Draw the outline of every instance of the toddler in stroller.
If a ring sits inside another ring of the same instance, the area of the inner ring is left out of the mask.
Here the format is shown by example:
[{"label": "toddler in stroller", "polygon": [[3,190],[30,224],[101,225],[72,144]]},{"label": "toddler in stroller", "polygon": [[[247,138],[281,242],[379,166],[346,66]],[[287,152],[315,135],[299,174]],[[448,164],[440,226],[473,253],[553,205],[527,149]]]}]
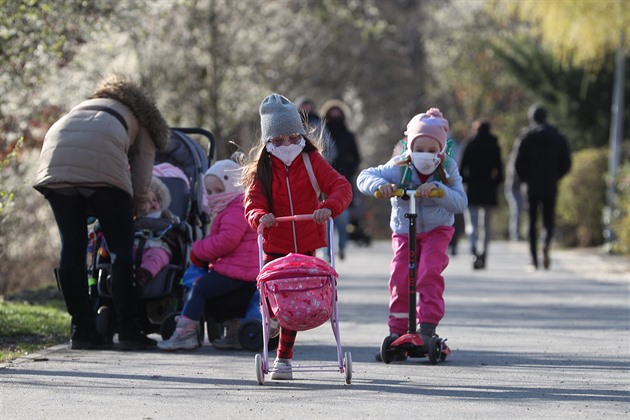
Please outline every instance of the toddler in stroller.
[{"label": "toddler in stroller", "polygon": [[[136,266],[138,302],[136,321],[145,333],[159,332],[163,334],[167,315],[182,308],[184,296],[180,281],[186,267],[194,233],[205,228],[205,220],[202,216],[200,201],[199,187],[203,188],[202,175],[207,168],[214,150],[214,139],[211,133],[201,129],[186,129],[178,128],[171,130],[171,137],[166,151],[157,154],[153,171],[154,177],[158,177],[167,188],[167,194],[173,199],[168,203],[163,202],[164,210],[168,207],[166,215],[174,214],[180,221],[161,218],[144,217],[136,220],[137,235],[136,258]],[[116,331],[115,318],[112,302],[110,272],[111,265],[105,239],[97,222],[93,228],[91,246],[93,250],[89,272],[90,297],[96,316],[97,330],[111,340]],[[207,158],[201,144],[183,133],[197,134],[207,137],[209,145]],[[149,253],[162,254],[157,263],[150,263],[145,251]],[[161,244],[158,248],[150,245],[158,238]]]}]

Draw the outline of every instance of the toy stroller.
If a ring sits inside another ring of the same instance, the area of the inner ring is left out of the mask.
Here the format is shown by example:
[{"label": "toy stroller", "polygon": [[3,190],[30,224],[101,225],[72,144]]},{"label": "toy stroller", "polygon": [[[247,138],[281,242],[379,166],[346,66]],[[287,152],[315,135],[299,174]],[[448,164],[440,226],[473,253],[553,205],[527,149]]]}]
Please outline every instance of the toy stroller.
[{"label": "toy stroller", "polygon": [[[409,221],[409,250],[408,261],[409,265],[408,278],[409,295],[408,304],[408,333],[396,338],[389,336],[385,337],[382,343],[380,351],[381,360],[388,365],[398,356],[415,357],[422,358],[427,356],[432,364],[436,364],[438,360],[444,361],[451,352],[449,347],[445,344],[446,340],[434,335],[428,343],[424,342],[416,330],[416,281],[417,267],[416,232],[416,223],[417,215],[416,210],[415,189],[397,189],[394,195],[410,202],[409,211],[405,216]],[[443,197],[444,191],[437,189],[430,192],[430,197]],[[380,192],[377,191],[376,197],[381,198]]]},{"label": "toy stroller", "polygon": [[[302,255],[293,253],[263,265],[262,233],[265,227],[262,223],[258,229],[259,262],[261,270],[257,278],[260,295],[260,309],[262,314],[263,332],[263,353],[255,356],[256,375],[258,384],[262,386],[266,374],[274,369],[269,367],[268,346],[270,318],[270,307],[281,326],[298,332],[315,328],[330,320],[337,345],[338,369],[345,377],[345,384],[351,384],[352,372],[352,363],[350,351],[343,354],[340,339],[338,316],[336,281],[338,275],[334,268],[334,242],[331,237],[334,231],[331,220],[329,220],[329,238],[331,265],[316,257]],[[312,215],[297,215],[276,218],[277,222],[299,221],[312,220]],[[312,371],[326,370],[326,366],[312,365],[293,366],[293,370]]]}]

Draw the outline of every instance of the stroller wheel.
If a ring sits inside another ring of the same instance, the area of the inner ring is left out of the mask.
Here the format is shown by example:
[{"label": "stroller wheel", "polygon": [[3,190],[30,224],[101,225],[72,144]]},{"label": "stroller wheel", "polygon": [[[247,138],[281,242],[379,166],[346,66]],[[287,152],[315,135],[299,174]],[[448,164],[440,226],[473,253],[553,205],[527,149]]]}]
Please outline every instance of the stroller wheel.
[{"label": "stroller wheel", "polygon": [[264,384],[264,369],[262,356],[260,354],[256,354],[255,359],[255,365],[257,382],[260,386]]},{"label": "stroller wheel", "polygon": [[179,312],[171,312],[164,317],[160,325],[160,334],[163,340],[167,340],[171,337],[175,330],[176,326],[176,317],[179,316]]},{"label": "stroller wheel", "polygon": [[261,321],[254,319],[249,319],[251,320],[244,321],[239,328],[238,337],[239,342],[243,348],[253,352],[260,350],[262,348],[263,338],[263,334],[262,325]]},{"label": "stroller wheel", "polygon": [[96,329],[98,333],[102,336],[109,342],[113,340],[114,332],[114,313],[112,309],[108,306],[101,306],[98,310],[96,316]]},{"label": "stroller wheel", "polygon": [[211,344],[214,340],[222,338],[222,324],[218,322],[212,317],[206,313],[205,317],[206,327],[208,340]]},{"label": "stroller wheel", "polygon": [[344,363],[345,383],[349,385],[351,384],[352,376],[352,362],[351,353],[349,352],[345,352],[344,359]]}]

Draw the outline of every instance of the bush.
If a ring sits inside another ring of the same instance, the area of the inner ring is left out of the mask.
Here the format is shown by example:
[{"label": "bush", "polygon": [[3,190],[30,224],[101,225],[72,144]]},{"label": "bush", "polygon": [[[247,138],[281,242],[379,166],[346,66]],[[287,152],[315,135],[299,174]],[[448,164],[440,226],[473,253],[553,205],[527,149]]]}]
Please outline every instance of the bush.
[{"label": "bush", "polygon": [[602,216],[606,198],[606,185],[605,180],[607,172],[608,158],[608,149],[583,149],[573,154],[573,162],[571,172],[560,182],[557,209],[557,226],[558,240],[562,245],[572,247],[578,246],[582,247],[597,246],[603,244],[603,227]]},{"label": "bush", "polygon": [[620,254],[630,255],[630,161],[626,161],[618,173],[616,181],[616,203],[615,210],[612,215],[613,218],[611,224],[616,237],[611,244],[611,251]]},{"label": "bush", "polygon": [[12,192],[12,199],[0,215],[0,295],[23,289],[44,286],[54,283],[53,268],[56,264],[59,254],[59,235],[50,207],[42,195],[32,188],[39,152],[34,150],[26,150],[0,170],[0,182],[3,190]]}]

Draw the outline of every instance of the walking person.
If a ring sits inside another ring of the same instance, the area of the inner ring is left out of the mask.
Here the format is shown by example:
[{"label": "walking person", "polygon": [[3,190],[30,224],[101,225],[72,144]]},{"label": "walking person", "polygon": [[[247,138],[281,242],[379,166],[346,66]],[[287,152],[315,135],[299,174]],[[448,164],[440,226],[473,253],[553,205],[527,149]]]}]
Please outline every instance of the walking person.
[{"label": "walking person", "polygon": [[[252,151],[253,160],[246,168],[244,175],[244,185],[246,189],[245,214],[250,226],[256,230],[261,223],[266,227],[263,233],[263,259],[265,263],[292,253],[314,256],[317,249],[326,247],[326,230],[324,224],[330,217],[336,217],[346,210],[352,199],[352,188],[348,181],[328,164],[318,151],[312,140],[306,134],[296,106],[284,96],[275,93],[262,100],[259,110],[261,121],[261,140],[259,146]],[[271,379],[284,380],[293,378],[291,364],[297,331],[280,327],[280,339]],[[289,216],[312,213],[313,221],[282,223],[276,223],[276,217]],[[322,202],[316,191],[316,184],[326,197]]]},{"label": "walking person", "polygon": [[557,128],[547,123],[547,110],[540,105],[533,105],[529,110],[528,115],[530,122],[529,126],[523,129],[519,137],[519,146],[515,162],[515,169],[521,180],[527,184],[527,190],[529,211],[529,242],[531,258],[531,269],[537,269],[539,263],[537,246],[538,242],[537,217],[539,208],[542,208],[542,217],[545,233],[543,244],[543,265],[545,269],[549,269],[551,264],[550,255],[550,248],[554,233],[555,211],[559,180],[568,173],[571,167],[571,154],[567,141]]},{"label": "walking person", "polygon": [[88,216],[96,217],[103,229],[111,259],[112,297],[117,318],[119,346],[125,350],[141,349],[156,346],[156,341],[145,336],[136,323],[136,293],[133,262],[134,230],[134,216],[146,206],[152,178],[152,171],[156,150],[166,150],[170,130],[153,101],[139,86],[119,75],[113,75],[103,80],[90,97],[73,108],[50,128],[44,139],[34,186],[49,202],[57,224],[61,240],[59,267],[54,271],[72,320],[71,349],[87,349],[97,347],[101,341],[95,330],[95,316],[89,305],[86,263],[88,234],[87,223]]},{"label": "walking person", "polygon": [[306,96],[301,96],[296,99],[295,103],[307,134],[320,148],[322,154],[328,163],[332,163],[337,156],[337,150],[333,141],[329,130],[317,111],[316,105],[314,100]]},{"label": "walking person", "polygon": [[[501,152],[497,137],[492,134],[490,121],[485,120],[474,122],[473,127],[475,134],[468,141],[464,150],[460,170],[466,189],[468,200],[468,207],[466,213],[467,230],[469,234],[470,250],[474,269],[481,269],[485,268],[492,231],[492,218],[494,208],[498,205],[497,194],[499,185],[503,182],[504,174]],[[480,233],[483,239],[479,241]]]},{"label": "walking person", "polygon": [[[388,325],[390,336],[397,338],[407,332],[409,313],[408,309],[409,293],[408,277],[409,263],[409,244],[413,239],[417,245],[417,268],[416,288],[420,297],[417,301],[416,311],[418,331],[424,343],[428,345],[445,313],[444,293],[445,282],[442,274],[449,262],[447,250],[454,231],[454,214],[463,212],[466,207],[467,201],[456,162],[445,154],[449,124],[437,108],[431,108],[425,113],[414,116],[407,125],[406,135],[406,149],[402,157],[397,156],[380,166],[365,169],[358,175],[357,186],[362,193],[373,197],[377,190],[385,198],[389,198],[392,206],[390,225],[392,232],[392,247],[394,254],[391,264],[389,284],[390,296]],[[418,203],[418,230],[415,238],[409,238],[408,220],[405,216],[409,211],[409,201],[392,195],[397,188],[413,188],[417,190],[415,199]],[[429,194],[436,189],[443,190],[444,196],[440,198],[430,198]],[[382,356],[378,352],[377,361]]]},{"label": "walking person", "polygon": [[[336,157],[332,162],[332,167],[345,177],[351,185],[354,185],[357,171],[361,160],[358,147],[354,133],[346,126],[346,119],[349,114],[349,110],[346,104],[339,100],[333,99],[325,102],[320,113],[323,116],[325,124],[329,131],[333,143],[337,152]],[[334,226],[337,233],[338,243],[337,249],[340,260],[345,260],[345,253],[348,237],[348,233],[347,229],[350,216],[350,209],[347,209],[334,219]],[[326,255],[330,256],[330,251],[328,248]]]},{"label": "walking person", "polygon": [[526,185],[520,179],[515,169],[516,156],[518,152],[519,144],[519,139],[515,139],[505,172],[504,194],[508,205],[509,212],[508,231],[508,237],[510,241],[520,241],[524,238],[521,232],[522,219],[527,209],[527,198]]}]

